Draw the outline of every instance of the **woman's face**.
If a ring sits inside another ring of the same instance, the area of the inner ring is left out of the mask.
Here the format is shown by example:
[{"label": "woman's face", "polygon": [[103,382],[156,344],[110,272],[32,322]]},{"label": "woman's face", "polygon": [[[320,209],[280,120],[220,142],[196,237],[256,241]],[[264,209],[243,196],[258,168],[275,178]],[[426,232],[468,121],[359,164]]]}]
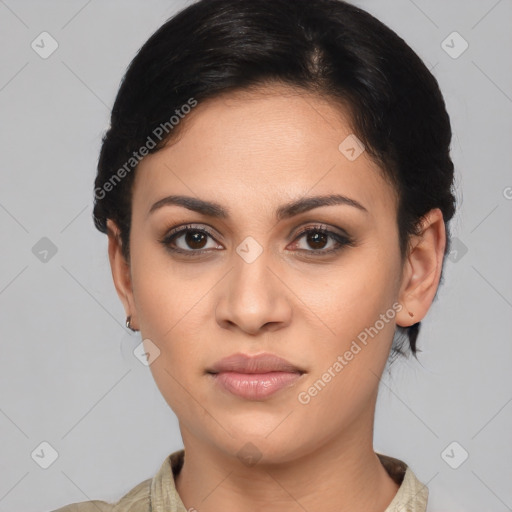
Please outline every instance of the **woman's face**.
[{"label": "woman's face", "polygon": [[[399,250],[395,193],[363,150],[355,144],[350,127],[338,108],[315,96],[277,87],[260,90],[268,94],[233,94],[198,104],[186,120],[185,130],[173,144],[145,158],[138,167],[134,185],[130,250],[131,289],[126,296],[132,307],[132,324],[140,329],[148,351],[158,355],[149,367],[161,392],[179,419],[184,443],[195,443],[233,455],[253,444],[266,461],[283,462],[311,453],[331,441],[353,442],[371,436],[374,407],[380,377],[388,357],[395,328],[402,269]],[[238,353],[250,355],[270,353],[285,359],[302,370],[288,385],[267,396],[240,397],[223,388],[217,378],[206,371],[220,359]],[[217,205],[202,212],[161,200],[170,196],[183,196]],[[348,198],[328,205],[320,202],[329,195]],[[171,231],[177,232],[188,226],[191,230],[162,242]]]}]

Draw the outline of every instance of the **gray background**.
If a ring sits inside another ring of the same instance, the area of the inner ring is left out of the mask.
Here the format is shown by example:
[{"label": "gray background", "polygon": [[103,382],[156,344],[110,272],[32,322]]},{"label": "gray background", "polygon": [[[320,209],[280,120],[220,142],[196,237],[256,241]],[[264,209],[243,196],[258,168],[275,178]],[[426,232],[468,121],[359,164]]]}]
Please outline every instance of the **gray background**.
[{"label": "gray background", "polygon": [[[68,503],[93,499],[115,500],[139,482],[152,476],[169,453],[182,447],[177,421],[155,386],[150,371],[131,354],[141,338],[124,328],[124,311],[113,286],[106,249],[107,238],[94,229],[91,217],[94,179],[100,141],[123,72],[141,44],[186,1],[28,1],[0,0],[0,130],[1,152],[0,220],[1,232],[0,301],[2,356],[0,360],[0,511],[47,511]],[[511,196],[512,72],[510,67],[512,6],[511,0],[452,1],[438,0],[362,0],[356,2],[399,33],[432,69],[445,96],[454,131],[452,155],[456,166],[459,211],[451,226],[456,248],[446,265],[445,280],[420,333],[420,362],[399,360],[382,382],[376,417],[375,450],[404,459],[430,490],[429,511],[512,511],[512,381],[510,369],[512,347]],[[60,45],[52,55],[43,60],[30,46],[46,30]],[[39,446],[45,440],[58,452],[58,458],[45,470],[39,465],[49,452]],[[462,50],[462,40],[446,37],[456,30],[470,45],[457,59],[447,54]],[[46,236],[58,250],[55,254],[41,252],[49,243]],[[45,456],[30,456],[37,449]]]}]

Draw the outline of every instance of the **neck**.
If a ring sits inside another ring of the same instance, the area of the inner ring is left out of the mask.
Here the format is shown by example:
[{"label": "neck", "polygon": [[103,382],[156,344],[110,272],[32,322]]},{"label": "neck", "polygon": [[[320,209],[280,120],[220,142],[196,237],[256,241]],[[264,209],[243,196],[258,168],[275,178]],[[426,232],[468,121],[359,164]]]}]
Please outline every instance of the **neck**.
[{"label": "neck", "polygon": [[262,509],[266,512],[312,510],[321,510],[325,512],[365,512],[369,510],[384,511],[398,491],[399,486],[388,474],[373,449],[373,421],[366,431],[357,428],[349,429],[343,434],[309,450],[301,446],[301,453],[288,461],[279,463],[265,462],[265,456],[253,466],[244,465],[237,457],[218,450],[210,444],[204,444],[192,437],[188,431],[181,428],[185,447],[185,459],[181,472],[176,478],[176,488],[188,511],[196,509],[202,512],[211,512],[221,510],[236,510],[240,512],[252,512]]}]

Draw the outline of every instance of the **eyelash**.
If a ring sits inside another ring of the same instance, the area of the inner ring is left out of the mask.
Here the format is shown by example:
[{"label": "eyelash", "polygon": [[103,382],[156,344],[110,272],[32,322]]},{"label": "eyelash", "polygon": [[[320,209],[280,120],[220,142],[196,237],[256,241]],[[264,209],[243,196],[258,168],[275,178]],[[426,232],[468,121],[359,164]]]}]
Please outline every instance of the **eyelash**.
[{"label": "eyelash", "polygon": [[[311,226],[299,233],[294,240],[294,243],[309,233],[319,233],[327,235],[335,240],[339,244],[338,248],[326,250],[311,250],[299,249],[299,252],[313,253],[315,257],[337,253],[345,247],[354,245],[354,241],[348,236],[339,234],[329,230],[323,226]],[[198,228],[191,225],[187,225],[179,229],[172,230],[163,237],[159,242],[163,244],[166,249],[174,253],[184,254],[191,257],[199,256],[212,250],[211,249],[197,250],[185,250],[171,247],[171,243],[181,236],[190,232],[195,233],[202,233],[215,239],[214,235],[208,230],[204,228]]]}]

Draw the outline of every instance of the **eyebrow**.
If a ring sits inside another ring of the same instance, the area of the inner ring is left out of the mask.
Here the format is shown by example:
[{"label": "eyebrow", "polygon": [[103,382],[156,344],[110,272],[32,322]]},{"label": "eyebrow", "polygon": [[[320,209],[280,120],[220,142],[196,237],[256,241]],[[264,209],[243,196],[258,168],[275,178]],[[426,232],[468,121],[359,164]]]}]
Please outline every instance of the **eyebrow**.
[{"label": "eyebrow", "polygon": [[[368,214],[368,211],[362,204],[355,200],[345,196],[337,194],[332,195],[314,196],[302,198],[283,205],[278,208],[275,215],[278,220],[283,220],[319,207],[337,205],[348,205]],[[229,210],[217,203],[200,199],[194,197],[179,195],[172,195],[159,200],[153,204],[148,213],[148,216],[157,210],[165,206],[176,205],[209,217],[224,219],[229,218]]]}]

